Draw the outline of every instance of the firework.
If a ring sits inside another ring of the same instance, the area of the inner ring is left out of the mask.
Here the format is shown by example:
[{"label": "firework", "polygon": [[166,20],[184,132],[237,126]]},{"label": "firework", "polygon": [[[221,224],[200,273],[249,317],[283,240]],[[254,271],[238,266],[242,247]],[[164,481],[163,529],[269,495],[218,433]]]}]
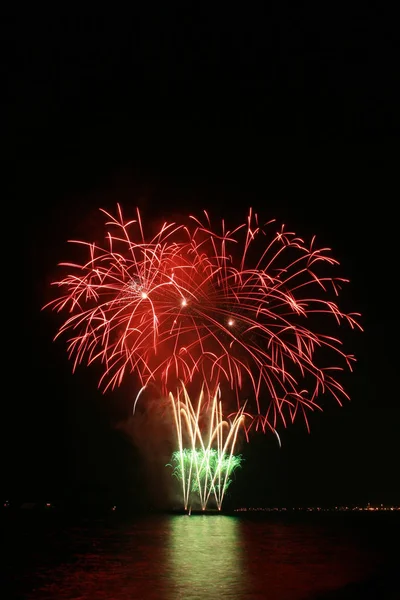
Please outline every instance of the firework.
[{"label": "firework", "polygon": [[206,412],[202,411],[203,399],[203,389],[201,393],[195,410],[186,389],[183,385],[176,397],[170,392],[179,449],[172,454],[172,464],[168,465],[173,467],[173,475],[181,482],[185,511],[196,494],[204,511],[211,498],[220,511],[225,493],[231,482],[231,475],[241,464],[242,460],[240,455],[235,455],[234,450],[240,428],[245,420],[243,408],[239,411],[231,421],[224,420],[223,416],[219,390],[215,394]]},{"label": "firework", "polygon": [[143,387],[154,383],[166,395],[182,381],[184,385],[205,386],[204,410],[208,408],[220,386],[225,386],[224,403],[230,398],[226,388],[233,390],[237,405],[231,409],[235,416],[246,396],[247,433],[251,425],[275,431],[279,418],[285,424],[300,412],[308,425],[307,410],[319,409],[319,398],[325,393],[331,394],[340,404],[347,395],[337,376],[344,367],[351,368],[355,357],[344,352],[340,339],[331,334],[331,325],[346,323],[352,328],[360,328],[357,313],[344,314],[337,304],[337,297],[346,279],[328,276],[328,270],[338,265],[327,248],[316,248],[314,237],[309,244],[272,221],[261,227],[251,209],[246,223],[229,230],[224,222],[215,230],[206,212],[202,220],[192,216],[187,224],[164,224],[156,235],[147,241],[139,214],[134,221],[125,221],[119,206],[117,217],[108,214],[107,232],[103,246],[80,242],[89,254],[82,264],[63,264],[72,272],[56,283],[61,295],[50,304],[57,311],[69,309],[70,315],[58,332],[69,334],[68,349],[76,367],[81,361],[102,363],[103,369],[99,384],[104,388],[119,386],[128,373],[136,373]]},{"label": "firework", "polygon": [[241,455],[230,455],[220,454],[217,449],[212,448],[205,451],[201,449],[185,449],[172,453],[171,464],[165,465],[173,468],[173,476],[182,483],[182,489],[185,488],[187,495],[185,509],[187,509],[187,503],[194,494],[198,495],[202,509],[205,510],[207,505],[207,497],[212,496],[215,500],[218,510],[221,510],[222,500],[226,492],[232,481],[230,476],[235,470],[241,466],[242,460]]},{"label": "firework", "polygon": [[61,263],[62,267],[70,269],[72,273],[56,283],[60,291],[59,297],[46,305],[57,311],[68,310],[71,315],[61,327],[56,337],[66,332],[70,335],[68,342],[69,356],[74,358],[73,369],[85,360],[88,365],[98,360],[104,367],[100,383],[105,389],[120,385],[126,372],[138,371],[146,383],[154,378],[148,366],[151,358],[158,353],[160,335],[164,334],[165,316],[169,306],[182,303],[185,296],[174,279],[174,268],[180,264],[179,245],[173,242],[173,237],[181,227],[165,223],[153,238],[146,242],[139,211],[135,220],[125,222],[120,206],[116,218],[102,210],[108,218],[104,247],[91,243],[74,240],[70,242],[83,246],[89,255],[82,264]]}]

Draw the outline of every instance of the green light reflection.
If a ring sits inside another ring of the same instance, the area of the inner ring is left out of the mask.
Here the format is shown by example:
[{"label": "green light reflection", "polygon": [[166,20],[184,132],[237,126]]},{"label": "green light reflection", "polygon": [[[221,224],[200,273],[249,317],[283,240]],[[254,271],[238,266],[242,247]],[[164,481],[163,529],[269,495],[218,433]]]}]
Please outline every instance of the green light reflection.
[{"label": "green light reflection", "polygon": [[243,571],[242,546],[241,539],[240,522],[234,517],[222,515],[185,515],[171,517],[168,553],[170,566],[169,570],[176,598],[227,598],[232,597],[239,598],[245,587],[245,579]]}]

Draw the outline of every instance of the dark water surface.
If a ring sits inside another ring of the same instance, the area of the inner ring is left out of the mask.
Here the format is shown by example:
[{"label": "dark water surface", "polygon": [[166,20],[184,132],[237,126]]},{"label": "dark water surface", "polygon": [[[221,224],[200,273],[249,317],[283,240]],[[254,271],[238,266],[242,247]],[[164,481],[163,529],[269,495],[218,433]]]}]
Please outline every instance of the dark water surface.
[{"label": "dark water surface", "polygon": [[161,515],[127,519],[112,515],[105,519],[69,520],[56,515],[19,514],[1,516],[1,542],[2,549],[0,598],[4,600],[21,599],[81,600],[184,599],[248,599],[290,600],[321,599],[400,599],[399,514],[314,514],[299,516],[268,516],[251,518],[247,516]]}]

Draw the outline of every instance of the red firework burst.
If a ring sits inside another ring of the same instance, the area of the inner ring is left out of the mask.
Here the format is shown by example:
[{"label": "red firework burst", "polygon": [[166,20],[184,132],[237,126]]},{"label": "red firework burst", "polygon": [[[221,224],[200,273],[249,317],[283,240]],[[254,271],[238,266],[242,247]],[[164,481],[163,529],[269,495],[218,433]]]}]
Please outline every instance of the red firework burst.
[{"label": "red firework burst", "polygon": [[344,314],[332,298],[337,297],[345,279],[328,277],[325,270],[338,264],[327,248],[316,249],[314,237],[309,245],[282,226],[277,231],[273,221],[265,224],[275,232],[268,238],[266,227],[259,227],[257,216],[250,210],[247,222],[230,231],[222,223],[219,231],[214,230],[206,212],[203,221],[191,216],[191,225],[164,224],[156,236],[146,242],[138,211],[136,220],[125,222],[119,205],[117,218],[105,213],[109,219],[105,247],[83,242],[89,252],[88,260],[79,265],[63,263],[74,272],[56,283],[62,294],[49,304],[57,311],[69,308],[71,315],[57,333],[69,332],[68,348],[75,363],[100,361],[104,367],[100,383],[105,389],[119,385],[127,372],[137,372],[143,386],[153,382],[165,391],[171,390],[179,380],[186,384],[198,380],[205,383],[211,397],[219,384],[227,383],[234,390],[239,406],[241,393],[249,381],[252,389],[246,408],[258,426],[275,428],[278,416],[286,423],[287,415],[293,421],[300,408],[308,425],[306,410],[318,407],[318,397],[327,391],[339,401],[348,396],[334,374],[345,366],[350,367],[355,358],[341,350],[341,341],[322,328],[329,315],[339,324],[343,322],[360,329],[356,313]]}]

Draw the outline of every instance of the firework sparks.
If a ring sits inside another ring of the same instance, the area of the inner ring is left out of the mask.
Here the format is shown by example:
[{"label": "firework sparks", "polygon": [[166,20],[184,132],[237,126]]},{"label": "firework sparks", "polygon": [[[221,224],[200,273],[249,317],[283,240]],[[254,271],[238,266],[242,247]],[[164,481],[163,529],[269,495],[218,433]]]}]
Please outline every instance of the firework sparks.
[{"label": "firework sparks", "polygon": [[63,264],[71,273],[55,284],[60,289],[60,296],[49,304],[55,311],[69,310],[70,314],[57,334],[69,334],[68,351],[75,364],[101,362],[103,370],[99,385],[106,389],[120,385],[127,373],[136,372],[143,387],[151,383],[160,387],[165,395],[181,381],[185,384],[207,385],[205,407],[211,403],[220,384],[233,389],[237,404],[234,414],[240,409],[243,393],[248,399],[246,410],[249,424],[276,432],[276,425],[280,418],[284,425],[301,413],[308,427],[307,410],[319,408],[319,397],[326,393],[333,395],[340,404],[347,395],[335,373],[346,367],[351,368],[354,357],[343,351],[341,341],[330,333],[329,316],[337,326],[344,323],[359,330],[358,313],[343,313],[336,302],[345,278],[329,277],[326,270],[338,264],[327,248],[317,249],[314,238],[308,246],[301,238],[272,222],[259,226],[257,216],[250,210],[247,222],[231,230],[222,223],[220,228],[214,229],[207,214],[201,219],[192,216],[189,225],[166,223],[151,240],[146,240],[139,212],[135,221],[126,221],[119,206],[116,218],[106,212],[108,229],[103,247],[85,242],[76,242],[86,248],[89,257],[81,264]]},{"label": "firework sparks", "polygon": [[185,510],[188,509],[189,502],[195,493],[200,501],[201,508],[205,510],[210,500],[213,500],[220,511],[224,496],[231,482],[231,474],[240,466],[242,461],[241,456],[235,455],[234,451],[239,431],[244,421],[244,409],[240,410],[231,421],[224,420],[223,416],[219,390],[216,391],[208,410],[205,414],[202,410],[203,400],[203,389],[201,393],[195,410],[186,389],[184,385],[176,397],[170,392],[179,449],[172,454],[172,462],[173,474],[181,483]]}]

